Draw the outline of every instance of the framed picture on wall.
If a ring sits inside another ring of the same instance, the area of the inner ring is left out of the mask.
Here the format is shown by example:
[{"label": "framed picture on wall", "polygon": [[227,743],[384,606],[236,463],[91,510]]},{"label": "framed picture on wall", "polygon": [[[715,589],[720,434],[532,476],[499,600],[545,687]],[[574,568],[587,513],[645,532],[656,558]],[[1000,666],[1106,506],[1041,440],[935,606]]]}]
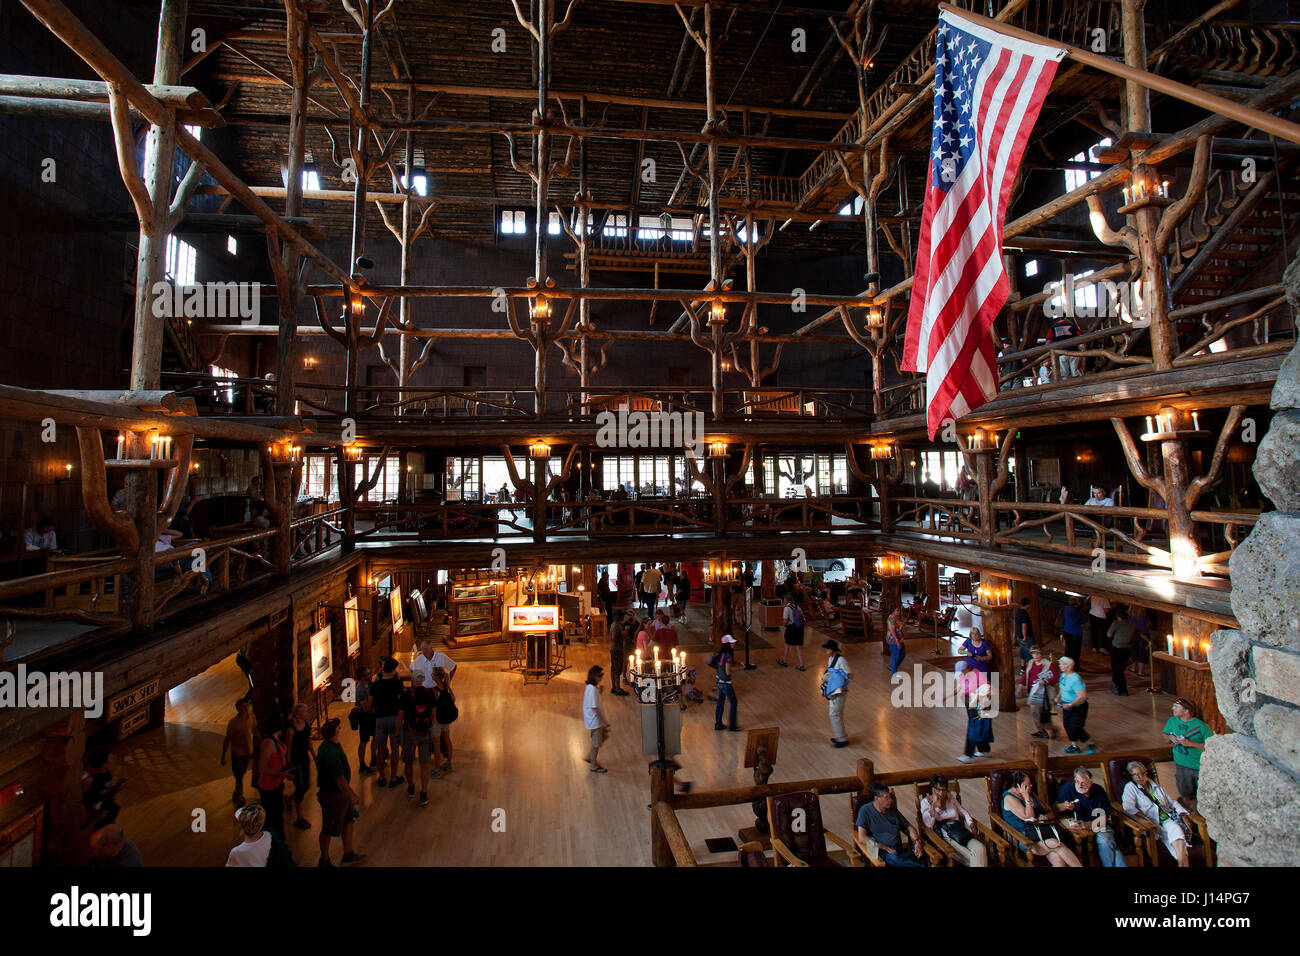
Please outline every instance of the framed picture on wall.
[{"label": "framed picture on wall", "polygon": [[345,616],[344,614],[347,652],[349,657],[359,656],[361,648],[361,640],[359,626],[359,603],[357,597],[351,597],[344,604]]},{"label": "framed picture on wall", "polygon": [[312,680],[313,689],[318,690],[326,686],[332,674],[332,628],[329,624],[311,636],[310,645]]},{"label": "framed picture on wall", "polygon": [[560,607],[553,605],[530,605],[508,607],[508,630],[514,632],[545,631],[560,630]]},{"label": "framed picture on wall", "polygon": [[389,596],[392,620],[392,626],[394,631],[401,629],[405,624],[401,591],[400,586],[394,586]]}]

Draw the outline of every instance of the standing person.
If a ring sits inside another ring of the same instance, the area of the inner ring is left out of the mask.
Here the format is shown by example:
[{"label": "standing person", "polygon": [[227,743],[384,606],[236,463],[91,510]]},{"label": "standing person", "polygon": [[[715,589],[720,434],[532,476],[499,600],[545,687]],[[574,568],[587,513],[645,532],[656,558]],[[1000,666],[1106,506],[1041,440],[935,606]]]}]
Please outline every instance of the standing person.
[{"label": "standing person", "polygon": [[354,852],[352,837],[353,825],[360,808],[360,798],[350,785],[351,771],[346,755],[339,741],[341,722],[337,717],[325,721],[321,731],[322,744],[316,755],[318,796],[322,817],[322,825],[319,840],[320,854],[319,867],[331,867],[330,846],[332,837],[341,837],[344,851],[341,861],[345,866],[361,862],[365,855]]},{"label": "standing person", "polygon": [[285,742],[289,745],[290,760],[294,773],[294,785],[293,804],[295,816],[294,827],[305,831],[312,826],[302,813],[302,805],[310,786],[311,766],[316,754],[310,739],[309,709],[305,703],[298,703],[293,708],[289,725],[285,732]]},{"label": "standing person", "polygon": [[236,807],[242,807],[245,802],[243,787],[244,776],[248,769],[256,749],[256,726],[252,715],[251,698],[245,697],[236,702],[237,715],[228,722],[221,752],[221,765],[225,765],[227,754],[230,754],[232,774],[235,781],[232,799]]},{"label": "standing person", "polygon": [[92,835],[90,843],[91,855],[90,862],[92,866],[108,868],[131,868],[143,866],[142,857],[135,843],[126,839],[123,828],[116,824],[109,824],[95,831]]},{"label": "standing person", "polygon": [[[376,773],[378,763],[374,738],[376,721],[373,698],[370,693],[372,673],[368,666],[360,665],[357,671],[355,709],[357,713],[357,729],[359,733],[358,756],[358,772],[363,775]],[[366,751],[369,743],[371,757],[369,765],[366,760]]]},{"label": "standing person", "polygon": [[256,804],[240,807],[235,816],[242,834],[242,841],[230,850],[225,867],[267,867],[271,853],[273,840],[272,834],[265,829],[266,815],[264,808]]},{"label": "standing person", "polygon": [[607,623],[611,628],[614,624],[616,594],[610,583],[609,573],[607,569],[601,572],[597,587],[598,599],[604,610]]},{"label": "standing person", "polygon": [[1175,779],[1180,801],[1194,812],[1198,790],[1200,763],[1207,739],[1213,735],[1211,728],[1196,716],[1194,705],[1180,696],[1171,705],[1172,715],[1162,730],[1173,745],[1173,760],[1175,764]]},{"label": "standing person", "polygon": [[929,793],[921,800],[920,809],[923,822],[928,827],[937,831],[952,848],[958,859],[968,867],[977,868],[987,867],[987,849],[982,842],[974,837],[975,823],[973,818],[951,791],[948,780],[942,773],[931,776]]},{"label": "standing person", "polygon": [[590,748],[589,755],[583,758],[590,766],[590,772],[599,773],[606,773],[608,769],[598,763],[598,751],[608,737],[610,725],[604,712],[600,685],[603,675],[603,669],[598,665],[593,665],[588,671],[584,693],[582,708],[584,727],[589,734]]},{"label": "standing person", "polygon": [[898,606],[890,614],[886,623],[886,641],[888,646],[890,659],[889,669],[891,676],[896,673],[905,656],[906,650],[904,638],[904,628],[902,618],[902,607]]},{"label": "standing person", "polygon": [[435,720],[435,695],[432,689],[414,685],[409,689],[402,692],[398,704],[398,724],[401,729],[401,742],[408,796],[414,796],[416,779],[414,768],[417,756],[420,768],[420,789],[419,806],[428,806],[427,782],[430,777],[440,777],[440,773],[430,767],[433,728]]},{"label": "standing person", "polygon": [[1082,599],[1076,596],[1071,596],[1062,610],[1062,630],[1061,634],[1064,644],[1064,656],[1077,660],[1081,654],[1083,639],[1083,631],[1086,615],[1082,609]]},{"label": "standing person", "polygon": [[1110,640],[1109,650],[1112,674],[1111,687],[1112,692],[1119,696],[1128,696],[1128,691],[1125,673],[1136,639],[1137,631],[1129,620],[1128,612],[1121,608],[1116,611],[1116,618],[1106,633]]},{"label": "standing person", "polygon": [[116,758],[109,748],[97,748],[86,754],[81,784],[83,792],[82,802],[86,813],[86,823],[92,830],[114,823],[121,810],[116,800],[116,795],[125,784],[124,778],[113,779],[117,764]]},{"label": "standing person", "polygon": [[633,640],[632,632],[635,627],[635,614],[630,609],[623,618],[616,620],[611,619],[611,627],[608,634],[611,669],[611,694],[615,696],[627,696],[629,692],[621,688],[621,681],[627,669],[627,660]]},{"label": "standing person", "polygon": [[380,676],[371,683],[370,690],[375,718],[375,737],[377,752],[378,786],[398,787],[406,779],[398,774],[399,755],[398,750],[399,737],[397,719],[400,698],[403,691],[403,684],[397,673],[398,663],[394,658],[384,658]]},{"label": "standing person", "polygon": [[1055,735],[1051,725],[1051,701],[1053,690],[1057,686],[1058,676],[1050,656],[1045,657],[1041,647],[1035,646],[1031,651],[1031,659],[1022,676],[1022,685],[1026,691],[1032,722],[1038,729],[1030,735],[1035,738],[1047,739]]},{"label": "standing person", "polygon": [[1031,603],[1030,597],[1022,597],[1015,612],[1014,621],[1014,632],[1019,651],[1022,670],[1028,666],[1031,658],[1031,651],[1035,644],[1033,623],[1028,609]]},{"label": "standing person", "polygon": [[1072,658],[1062,657],[1059,662],[1061,673],[1058,682],[1062,716],[1066,736],[1070,742],[1064,752],[1068,754],[1076,754],[1080,752],[1080,743],[1087,743],[1087,753],[1091,754],[1096,752],[1097,748],[1087,732],[1085,727],[1088,710],[1087,693],[1085,683],[1076,671],[1076,663]]},{"label": "standing person", "polygon": [[787,659],[791,648],[795,649],[798,661],[797,671],[806,671],[802,654],[802,648],[804,641],[805,618],[795,599],[793,591],[787,591],[786,602],[783,612],[784,633],[783,637],[784,647],[782,656],[776,661],[777,665],[783,667],[787,666]]},{"label": "standing person", "polygon": [[732,678],[735,639],[729,634],[724,634],[721,643],[721,649],[712,661],[716,669],[717,703],[715,711],[715,731],[721,731],[725,729],[722,719],[726,702],[730,701],[730,731],[740,731],[737,720],[738,701],[733,687]]},{"label": "standing person", "polygon": [[[1080,335],[1079,328],[1070,316],[1061,316],[1050,327],[1046,337],[1047,343],[1058,343]],[[1058,353],[1056,358],[1058,365],[1055,380],[1080,376],[1085,358],[1069,352],[1062,354]]]},{"label": "standing person", "polygon": [[263,723],[261,730],[262,740],[260,748],[256,786],[261,804],[265,812],[265,827],[282,841],[285,836],[283,820],[284,810],[284,797],[283,788],[285,780],[294,777],[295,773],[289,758],[289,749],[283,739],[283,721],[279,713],[273,713]]},{"label": "standing person", "polygon": [[828,662],[821,681],[821,693],[828,701],[828,713],[832,731],[831,744],[838,748],[846,747],[849,742],[844,727],[843,714],[847,699],[848,686],[851,679],[851,669],[842,655],[840,646],[836,640],[829,639],[821,646],[828,652]]},{"label": "standing person", "polygon": [[647,619],[635,624],[636,632],[636,649],[643,657],[650,658],[653,653],[652,648],[655,642],[654,631],[650,619]]},{"label": "standing person", "polygon": [[691,596],[691,587],[689,579],[684,569],[679,571],[675,581],[675,600],[680,611],[679,622],[684,624],[686,620],[687,609]]},{"label": "standing person", "polygon": [[1112,608],[1111,604],[1103,595],[1093,595],[1089,602],[1089,610],[1090,642],[1093,650],[1099,652],[1103,650],[1103,639],[1107,633],[1110,615]]},{"label": "standing person", "polygon": [[1130,623],[1135,628],[1136,638],[1131,658],[1135,674],[1139,677],[1147,677],[1151,646],[1150,633],[1150,623],[1145,610],[1139,606],[1131,605],[1127,608]]},{"label": "standing person", "polygon": [[459,711],[455,703],[455,696],[450,687],[451,675],[443,667],[435,667],[433,671],[434,690],[436,695],[435,706],[435,732],[437,746],[433,755],[436,759],[440,754],[443,759],[440,766],[435,759],[432,775],[436,777],[440,774],[453,772],[452,757],[453,750],[450,732],[451,726],[458,718]]},{"label": "standing person", "polygon": [[958,757],[959,762],[965,763],[976,757],[989,756],[993,739],[992,722],[989,712],[991,705],[991,686],[987,674],[972,666],[969,661],[959,661],[956,666],[959,676],[959,683],[967,716],[967,722],[963,754]]},{"label": "standing person", "polygon": [[671,657],[672,650],[679,647],[679,636],[677,630],[672,626],[666,611],[658,611],[658,625],[654,635],[654,640],[660,648],[661,655]]},{"label": "standing person", "polygon": [[1127,863],[1115,842],[1113,830],[1110,823],[1114,813],[1105,789],[1093,782],[1092,773],[1085,767],[1079,767],[1074,770],[1072,781],[1063,785],[1057,793],[1056,811],[1074,813],[1073,825],[1065,823],[1073,829],[1091,829],[1094,833],[1099,856],[1103,867],[1127,867]]},{"label": "standing person", "polygon": [[411,664],[411,687],[419,687],[432,688],[433,684],[432,675],[434,664],[433,641],[426,639],[419,643],[419,654],[414,657]]},{"label": "standing person", "polygon": [[648,615],[653,615],[657,607],[662,583],[662,574],[657,567],[652,564],[646,567],[641,579],[642,598]]}]

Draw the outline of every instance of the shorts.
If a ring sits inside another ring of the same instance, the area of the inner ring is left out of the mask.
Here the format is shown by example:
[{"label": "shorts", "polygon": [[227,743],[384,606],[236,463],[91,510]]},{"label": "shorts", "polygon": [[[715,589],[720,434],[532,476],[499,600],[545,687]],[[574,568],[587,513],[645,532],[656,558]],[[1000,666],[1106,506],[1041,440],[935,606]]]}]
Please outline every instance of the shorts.
[{"label": "shorts", "polygon": [[797,625],[789,624],[785,626],[783,641],[785,645],[790,646],[801,647],[804,642],[804,627]]},{"label": "shorts", "polygon": [[375,734],[376,746],[381,753],[388,752],[390,738],[395,751],[399,738],[396,726],[396,715],[391,716],[377,717],[375,723]]},{"label": "shorts", "polygon": [[377,717],[363,717],[359,722],[358,726],[360,742],[362,744],[369,742],[375,735]]},{"label": "shorts", "polygon": [[591,747],[598,748],[608,739],[608,729],[603,727],[590,730],[590,735]]},{"label": "shorts", "polygon": [[1181,797],[1195,799],[1197,795],[1199,776],[1199,769],[1175,765],[1175,778],[1178,792]]},{"label": "shorts", "polygon": [[432,738],[429,732],[418,734],[404,729],[401,738],[402,757],[405,762],[415,761],[418,750],[418,759],[420,763],[427,764],[430,760],[432,745]]},{"label": "shorts", "polygon": [[231,766],[233,777],[237,780],[242,780],[247,771],[252,758],[251,755],[231,755]]},{"label": "shorts", "polygon": [[331,837],[341,837],[349,818],[350,802],[345,794],[339,790],[326,791],[321,789],[318,794],[322,820],[322,834]]},{"label": "shorts", "polygon": [[435,723],[433,732],[434,736],[441,736],[449,733],[453,724]]},{"label": "shorts", "polygon": [[294,763],[292,767],[294,774],[293,778],[295,788],[294,801],[300,804],[305,797],[306,793],[310,786],[310,763]]}]

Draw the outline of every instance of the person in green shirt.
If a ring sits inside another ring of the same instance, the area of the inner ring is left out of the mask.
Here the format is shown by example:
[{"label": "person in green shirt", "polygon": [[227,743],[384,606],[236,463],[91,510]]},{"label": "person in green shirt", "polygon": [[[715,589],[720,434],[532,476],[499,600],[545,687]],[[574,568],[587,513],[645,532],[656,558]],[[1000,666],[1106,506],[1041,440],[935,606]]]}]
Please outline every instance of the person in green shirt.
[{"label": "person in green shirt", "polygon": [[346,866],[360,862],[365,856],[354,852],[352,840],[353,824],[360,805],[360,798],[350,785],[351,770],[347,757],[339,741],[341,720],[332,718],[325,722],[321,732],[322,742],[316,754],[318,794],[322,817],[320,838],[320,867],[330,867],[330,842],[332,837],[342,837],[344,852],[342,861]]},{"label": "person in green shirt", "polygon": [[1173,745],[1173,759],[1175,764],[1176,782],[1181,802],[1191,810],[1195,809],[1201,757],[1205,747],[1205,741],[1214,734],[1207,724],[1196,716],[1194,706],[1184,698],[1178,698],[1171,705],[1173,715],[1167,722],[1162,731]]}]

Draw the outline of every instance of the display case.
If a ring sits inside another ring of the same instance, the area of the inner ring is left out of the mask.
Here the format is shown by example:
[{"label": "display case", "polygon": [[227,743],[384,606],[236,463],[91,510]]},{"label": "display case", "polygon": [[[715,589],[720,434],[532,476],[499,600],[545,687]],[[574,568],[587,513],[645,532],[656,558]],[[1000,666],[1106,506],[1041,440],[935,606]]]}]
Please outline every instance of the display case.
[{"label": "display case", "polygon": [[498,642],[504,639],[502,624],[502,583],[498,581],[453,582],[449,587],[448,604],[449,629],[447,643],[453,647]]}]

